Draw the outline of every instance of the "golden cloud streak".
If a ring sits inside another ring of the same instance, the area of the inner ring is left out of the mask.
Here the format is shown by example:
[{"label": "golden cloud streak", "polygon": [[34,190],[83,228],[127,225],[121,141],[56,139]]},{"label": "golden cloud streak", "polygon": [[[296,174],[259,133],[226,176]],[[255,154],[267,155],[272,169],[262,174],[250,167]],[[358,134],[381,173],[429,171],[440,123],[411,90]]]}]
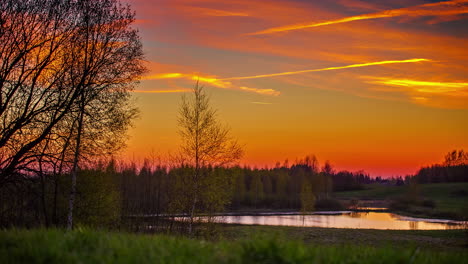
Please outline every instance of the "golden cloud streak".
[{"label": "golden cloud streak", "polygon": [[437,82],[423,81],[404,79],[396,79],[381,77],[374,77],[375,81],[369,81],[369,83],[388,85],[392,86],[396,86],[411,87],[414,91],[422,93],[442,94],[445,93],[456,93],[466,91],[468,91],[468,83],[462,82]]},{"label": "golden cloud streak", "polygon": [[[271,28],[256,32],[245,34],[248,35],[259,35],[303,29],[343,23],[361,20],[375,19],[382,18],[404,16],[420,17],[421,16],[447,16],[468,13],[468,7],[460,5],[468,3],[468,0],[453,0],[451,1],[447,1],[427,4],[405,8],[396,9],[361,15],[326,21],[320,22],[314,22],[302,24],[289,25],[285,26]],[[442,7],[446,9],[440,10],[429,9],[427,8]]]},{"label": "golden cloud streak", "polygon": [[161,74],[150,76],[149,76],[143,79],[163,79],[178,78],[182,77],[182,74],[180,73],[167,73],[165,74]]},{"label": "golden cloud streak", "polygon": [[252,101],[254,102],[249,102],[253,104],[264,105],[272,105],[272,103],[266,102],[262,102]]},{"label": "golden cloud streak", "polygon": [[246,13],[240,12],[232,12],[223,10],[207,8],[197,7],[191,7],[190,10],[192,12],[197,12],[203,15],[209,16],[213,16],[226,17],[232,16],[237,17],[235,16],[243,17],[250,16]]},{"label": "golden cloud streak", "polygon": [[[172,73],[165,73],[163,74],[159,74],[147,76],[142,79],[144,80],[148,80],[171,79],[182,79],[180,78],[187,79],[197,81],[204,83],[208,83],[212,85],[220,88],[229,89],[235,89],[265,95],[269,95],[276,96],[280,95],[280,92],[272,89],[264,89],[252,88],[243,86],[239,87],[236,86],[230,82],[223,79],[218,79],[220,78],[202,76],[194,74]],[[180,92],[183,90],[178,90],[176,91]],[[137,91],[140,92],[146,92],[144,91]],[[154,91],[157,92],[159,91]]]},{"label": "golden cloud streak", "polygon": [[243,86],[238,88],[245,91],[248,91],[260,94],[269,95],[277,96],[280,95],[280,92],[272,89],[263,89],[251,88]]},{"label": "golden cloud streak", "polygon": [[132,92],[139,93],[177,93],[186,92],[190,92],[193,90],[187,89],[175,89],[173,90],[135,90]]},{"label": "golden cloud streak", "polygon": [[332,67],[316,69],[303,70],[299,71],[293,71],[277,73],[250,76],[238,77],[233,77],[221,79],[218,80],[237,80],[250,79],[263,78],[290,75],[308,73],[313,72],[317,72],[335,70],[353,68],[366,67],[370,66],[390,64],[405,63],[427,62],[432,60],[421,58],[414,58],[416,59],[400,60],[393,60],[374,62],[357,64],[353,64],[344,66]]}]

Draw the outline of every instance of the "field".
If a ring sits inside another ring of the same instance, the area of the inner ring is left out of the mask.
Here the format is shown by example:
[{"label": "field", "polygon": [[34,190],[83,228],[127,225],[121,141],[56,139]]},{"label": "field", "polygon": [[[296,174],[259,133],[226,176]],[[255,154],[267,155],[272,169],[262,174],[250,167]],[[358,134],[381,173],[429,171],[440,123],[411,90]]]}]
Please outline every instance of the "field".
[{"label": "field", "polygon": [[[157,235],[142,235],[84,230],[79,229],[72,232],[65,232],[61,230],[18,230],[0,231],[0,254],[3,263],[468,263],[468,252],[463,250],[436,250],[432,248],[427,248],[417,242],[413,246],[399,247],[388,245],[371,246],[357,243],[349,242],[336,245],[332,243],[325,244],[314,242],[312,236],[308,244],[292,239],[285,239],[271,235],[252,238],[252,230],[244,229],[243,233],[250,237],[240,237],[236,239],[212,241],[189,239],[180,237]],[[440,238],[443,243],[450,235],[461,236],[463,231],[449,233],[433,233],[435,239]],[[309,234],[314,234],[319,229],[310,229]],[[358,231],[347,234],[351,237],[356,236]],[[415,236],[425,236],[423,232],[416,232]],[[319,234],[319,237],[332,235],[333,233]]]},{"label": "field", "polygon": [[[416,186],[416,193],[420,200],[432,201],[434,208],[414,207],[404,210],[399,213],[413,214],[418,216],[429,217],[441,217],[459,219],[464,219],[468,218],[468,183],[441,183],[437,184],[421,184]],[[370,200],[374,201],[376,200],[384,202],[388,206],[392,200],[397,200],[400,198],[408,196],[410,192],[408,185],[402,186],[389,186],[376,184],[366,185],[366,189],[357,191],[339,192],[334,193],[335,197],[341,200],[348,200],[356,199],[365,202]]]},{"label": "field", "polygon": [[253,236],[260,237],[272,235],[289,240],[295,240],[310,244],[331,245],[335,246],[340,245],[353,245],[379,247],[406,248],[414,248],[418,247],[427,249],[461,251],[465,250],[468,246],[468,230],[386,230],[364,229],[350,229],[330,228],[308,227],[271,226],[249,225],[223,225],[219,229],[221,239],[234,240],[243,240]]}]

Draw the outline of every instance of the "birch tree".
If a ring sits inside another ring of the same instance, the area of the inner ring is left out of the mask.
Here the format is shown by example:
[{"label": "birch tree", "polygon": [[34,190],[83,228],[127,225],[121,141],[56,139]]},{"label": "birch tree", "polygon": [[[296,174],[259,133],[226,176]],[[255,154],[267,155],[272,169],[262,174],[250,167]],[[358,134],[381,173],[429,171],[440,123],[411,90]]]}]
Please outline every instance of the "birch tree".
[{"label": "birch tree", "polygon": [[219,188],[215,191],[223,192],[223,188],[218,184],[206,184],[211,179],[216,178],[210,168],[230,165],[239,160],[243,154],[243,150],[236,140],[231,137],[229,128],[221,124],[217,117],[217,112],[210,105],[210,99],[203,88],[197,82],[190,96],[183,96],[178,118],[179,132],[181,136],[182,142],[179,159],[182,164],[193,169],[186,185],[186,193],[180,194],[189,196],[189,203],[186,210],[188,210],[189,222],[188,232],[192,235],[194,220],[197,213],[204,201],[201,199],[208,199],[203,194],[207,192],[213,192],[207,188]]}]

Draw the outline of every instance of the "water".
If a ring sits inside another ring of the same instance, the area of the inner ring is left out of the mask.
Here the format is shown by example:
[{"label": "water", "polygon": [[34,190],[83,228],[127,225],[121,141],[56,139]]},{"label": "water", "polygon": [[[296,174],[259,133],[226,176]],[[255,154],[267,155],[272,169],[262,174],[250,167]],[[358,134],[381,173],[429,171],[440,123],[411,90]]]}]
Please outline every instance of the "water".
[{"label": "water", "polygon": [[437,219],[426,219],[406,217],[395,214],[384,212],[354,212],[344,211],[342,212],[333,212],[325,214],[300,215],[294,214],[271,215],[273,214],[264,215],[246,216],[248,215],[238,216],[229,215],[217,217],[215,221],[222,223],[256,225],[290,226],[311,227],[342,228],[369,229],[414,230],[433,230],[456,229],[467,228],[462,221],[456,221]]}]

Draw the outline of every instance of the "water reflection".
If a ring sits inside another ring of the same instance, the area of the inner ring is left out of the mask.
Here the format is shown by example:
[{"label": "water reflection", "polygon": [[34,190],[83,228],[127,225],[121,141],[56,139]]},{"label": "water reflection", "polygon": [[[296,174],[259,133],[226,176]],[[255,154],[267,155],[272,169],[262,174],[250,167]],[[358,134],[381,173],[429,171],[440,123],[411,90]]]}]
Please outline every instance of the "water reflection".
[{"label": "water reflection", "polygon": [[418,230],[418,222],[416,221],[409,221],[409,228],[412,230]]},{"label": "water reflection", "polygon": [[333,215],[269,215],[247,216],[225,216],[216,220],[218,222],[238,224],[261,225],[294,226],[317,227],[344,228],[373,229],[414,230],[458,229],[463,228],[462,222],[443,220],[437,220],[410,218],[404,217],[398,215],[385,212],[348,212],[343,214]]}]

